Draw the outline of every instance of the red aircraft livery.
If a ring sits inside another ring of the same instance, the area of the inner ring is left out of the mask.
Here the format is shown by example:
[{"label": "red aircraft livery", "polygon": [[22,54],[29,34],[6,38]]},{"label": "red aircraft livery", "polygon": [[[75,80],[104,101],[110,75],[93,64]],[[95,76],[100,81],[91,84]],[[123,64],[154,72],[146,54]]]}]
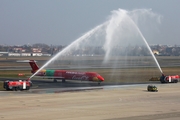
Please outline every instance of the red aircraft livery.
[{"label": "red aircraft livery", "polygon": [[[99,83],[97,84],[99,84],[104,81],[104,78],[102,76],[95,72],[82,72],[74,71],[60,70],[44,69],[42,70],[36,74],[36,76],[40,76],[49,78],[53,78],[55,83],[56,81],[57,83],[57,79],[62,79],[62,82],[65,82],[66,79],[70,80],[74,80],[89,81],[94,81]],[[33,75],[39,68],[37,64],[36,65],[36,61],[32,60],[28,60],[29,63],[32,69],[31,73],[32,71]]]}]

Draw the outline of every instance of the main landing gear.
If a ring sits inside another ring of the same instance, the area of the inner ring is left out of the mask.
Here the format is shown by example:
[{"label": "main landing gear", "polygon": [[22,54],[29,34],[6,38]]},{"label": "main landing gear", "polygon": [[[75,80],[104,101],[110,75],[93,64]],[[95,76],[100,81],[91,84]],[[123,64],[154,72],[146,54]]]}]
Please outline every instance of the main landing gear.
[{"label": "main landing gear", "polygon": [[98,84],[99,85],[102,83],[99,81]]},{"label": "main landing gear", "polygon": [[52,81],[56,83],[57,81],[57,79],[55,79]]},{"label": "main landing gear", "polygon": [[62,79],[62,83],[65,83],[65,79]]},{"label": "main landing gear", "polygon": [[[57,81],[57,79],[55,79],[52,81],[56,83]],[[65,83],[65,79],[62,79],[62,83]]]}]

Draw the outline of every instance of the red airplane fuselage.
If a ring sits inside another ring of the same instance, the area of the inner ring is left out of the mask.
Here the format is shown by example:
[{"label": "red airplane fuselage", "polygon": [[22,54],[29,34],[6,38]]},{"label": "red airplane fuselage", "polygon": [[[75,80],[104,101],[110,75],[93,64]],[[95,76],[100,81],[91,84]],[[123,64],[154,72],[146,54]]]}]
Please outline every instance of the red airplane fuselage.
[{"label": "red airplane fuselage", "polygon": [[[44,69],[42,70],[36,74],[36,76],[40,76],[49,78],[53,78],[54,80],[58,79],[62,79],[63,83],[66,79],[70,80],[74,80],[89,81],[95,81],[99,83],[104,81],[104,78],[102,76],[95,72],[81,72],[75,71],[59,70]],[[33,75],[39,68],[34,60],[30,60],[29,63],[32,69],[31,73],[32,71]]]}]

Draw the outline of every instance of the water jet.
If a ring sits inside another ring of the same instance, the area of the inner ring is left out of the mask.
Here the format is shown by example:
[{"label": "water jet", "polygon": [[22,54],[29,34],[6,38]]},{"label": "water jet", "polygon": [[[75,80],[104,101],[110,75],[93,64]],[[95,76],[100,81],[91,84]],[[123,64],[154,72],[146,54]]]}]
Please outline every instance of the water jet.
[{"label": "water jet", "polygon": [[[34,74],[30,78],[34,77],[37,73],[46,67],[58,67],[63,69],[62,65],[64,66],[70,69],[85,70],[93,69],[101,72],[105,74],[105,80],[107,79],[111,81],[119,82],[119,80],[132,81],[132,76],[138,76],[139,72],[151,72],[150,76],[158,74],[155,68],[158,68],[161,73],[163,73],[161,68],[156,58],[152,52],[147,41],[143,35],[139,25],[142,21],[146,21],[146,26],[143,27],[148,28],[148,23],[155,19],[154,24],[159,24],[161,16],[152,12],[152,10],[144,9],[137,9],[132,11],[122,10],[124,9],[113,10],[108,20],[97,26],[89,31],[73,42],[64,49],[58,53],[54,56],[46,63]],[[128,76],[123,76],[123,72],[132,73]],[[108,72],[104,71],[104,69],[108,69]],[[61,65],[61,62],[66,64]],[[69,66],[65,63],[68,62]],[[122,69],[125,70],[127,71],[122,71]]]}]

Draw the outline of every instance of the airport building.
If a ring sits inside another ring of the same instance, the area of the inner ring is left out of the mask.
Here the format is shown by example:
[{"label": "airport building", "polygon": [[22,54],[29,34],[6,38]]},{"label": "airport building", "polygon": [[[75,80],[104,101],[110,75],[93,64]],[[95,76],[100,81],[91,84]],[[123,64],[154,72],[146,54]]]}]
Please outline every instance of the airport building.
[{"label": "airport building", "polygon": [[26,56],[51,56],[51,54],[45,53],[18,53],[4,52],[0,52],[0,56],[11,56],[17,57],[20,56],[18,57],[23,56],[25,57]]}]

